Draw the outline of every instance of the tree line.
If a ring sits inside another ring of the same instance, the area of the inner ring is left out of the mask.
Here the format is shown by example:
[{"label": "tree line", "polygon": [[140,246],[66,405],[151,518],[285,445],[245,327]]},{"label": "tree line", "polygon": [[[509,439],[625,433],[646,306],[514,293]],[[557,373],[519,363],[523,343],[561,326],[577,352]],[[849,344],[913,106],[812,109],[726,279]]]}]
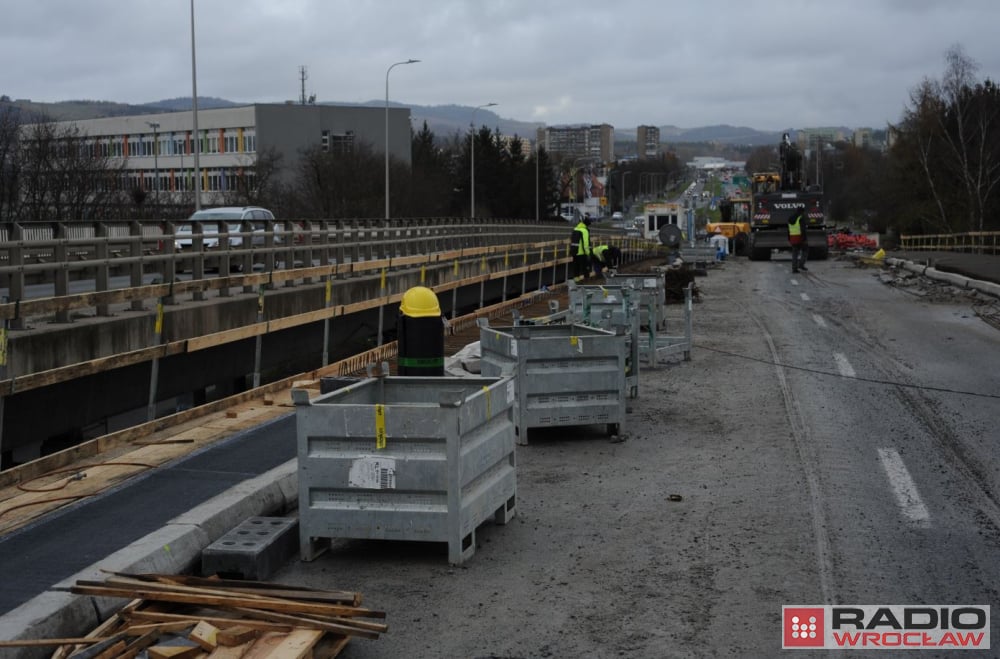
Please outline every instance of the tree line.
[{"label": "tree line", "polygon": [[[155,193],[150,180],[130,179],[123,159],[100,154],[72,124],[58,123],[44,117],[24,118],[14,105],[0,103],[0,222],[154,218],[181,219],[188,217],[194,208],[193,190]],[[474,156],[476,217],[532,218],[549,219],[558,214],[559,198],[557,171],[561,163],[550,158],[544,147],[525,156],[525,142],[519,137],[508,138],[484,125],[473,133],[440,139],[425,124],[412,137],[410,164],[390,157],[390,204],[392,217],[469,216],[473,194],[471,166]],[[289,172],[278,150],[264,147],[225,191],[213,191],[213,205],[258,205],[268,207],[280,218],[312,219],[382,217],[385,210],[385,154],[368,143],[356,142],[345,148],[325,150],[318,145],[303,150]]]}]

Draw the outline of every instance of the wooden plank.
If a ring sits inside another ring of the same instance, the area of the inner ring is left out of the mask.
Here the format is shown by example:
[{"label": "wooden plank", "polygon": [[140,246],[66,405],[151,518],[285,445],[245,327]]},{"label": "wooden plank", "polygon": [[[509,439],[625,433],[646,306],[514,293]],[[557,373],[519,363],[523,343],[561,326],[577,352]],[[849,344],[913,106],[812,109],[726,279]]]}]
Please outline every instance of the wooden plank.
[{"label": "wooden plank", "polygon": [[243,340],[267,333],[268,323],[257,323],[198,337],[194,337],[187,340],[187,352],[193,352],[222,345],[228,343]]},{"label": "wooden plank", "polygon": [[358,636],[371,639],[375,639],[389,628],[386,624],[379,623],[372,623],[354,618],[348,618],[333,616],[325,617],[284,614],[270,610],[267,611],[247,608],[234,609],[245,616],[279,622],[285,622],[295,627],[323,630],[339,634]]},{"label": "wooden plank", "polygon": [[245,625],[238,625],[225,629],[220,629],[217,634],[217,641],[220,646],[232,647],[246,644],[254,640],[257,636],[259,632],[257,630]]},{"label": "wooden plank", "polygon": [[207,654],[198,646],[175,646],[158,645],[147,648],[149,659],[193,659]]},{"label": "wooden plank", "polygon": [[104,637],[98,636],[92,637],[89,636],[85,637],[53,638],[4,640],[0,641],[0,648],[29,647],[39,647],[69,645],[91,645],[109,640],[115,637]]},{"label": "wooden plank", "polygon": [[323,636],[324,632],[316,630],[310,630],[296,629],[287,635],[280,643],[264,656],[268,659],[303,659],[312,656],[312,649]]},{"label": "wooden plank", "polygon": [[382,618],[386,616],[384,612],[340,605],[299,602],[288,600],[257,598],[241,596],[204,595],[180,592],[162,592],[149,588],[123,588],[101,585],[91,585],[78,581],[69,591],[75,594],[103,596],[117,598],[139,597],[147,600],[229,608],[250,607],[277,612],[354,617],[365,617]]},{"label": "wooden plank", "polygon": [[254,639],[242,644],[231,646],[222,646],[218,647],[209,654],[207,659],[243,659],[255,643]]},{"label": "wooden plank", "polygon": [[248,651],[243,655],[243,659],[264,659],[275,648],[279,646],[282,641],[287,635],[287,633],[281,633],[269,632],[264,634],[253,643]]},{"label": "wooden plank", "polygon": [[156,581],[177,583],[183,585],[222,588],[235,592],[242,592],[279,597],[342,603],[357,606],[361,604],[362,598],[361,593],[353,591],[333,591],[321,590],[308,587],[260,581],[210,578],[187,575],[143,574],[113,573],[117,576],[128,577],[143,581]]},{"label": "wooden plank", "polygon": [[120,640],[102,652],[94,656],[94,659],[113,659],[120,658],[127,645],[127,644],[124,640]]},{"label": "wooden plank", "polygon": [[196,618],[183,614],[174,614],[162,612],[136,611],[127,617],[136,620],[164,621],[183,620],[188,622],[190,627],[199,621],[204,620],[224,629],[228,625],[237,625],[251,628],[263,632],[287,632],[293,629],[291,625],[284,623],[277,623],[268,621],[237,619],[218,616],[200,615]]},{"label": "wooden plank", "polygon": [[351,640],[349,636],[337,636],[330,634],[326,634],[322,640],[314,647],[313,652],[314,659],[333,659],[341,654]]},{"label": "wooden plank", "polygon": [[202,648],[211,652],[218,646],[217,637],[219,629],[207,621],[201,620],[194,628],[188,636],[188,638],[196,643]]}]

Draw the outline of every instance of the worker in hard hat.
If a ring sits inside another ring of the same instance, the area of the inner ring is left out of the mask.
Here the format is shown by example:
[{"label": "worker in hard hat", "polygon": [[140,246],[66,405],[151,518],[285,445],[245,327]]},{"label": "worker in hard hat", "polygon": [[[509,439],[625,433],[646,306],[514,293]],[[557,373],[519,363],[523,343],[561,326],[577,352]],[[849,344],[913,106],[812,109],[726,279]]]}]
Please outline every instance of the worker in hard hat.
[{"label": "worker in hard hat", "polygon": [[602,244],[593,248],[591,262],[595,277],[599,278],[603,277],[603,271],[605,268],[614,269],[619,266],[621,258],[621,252],[619,248]]},{"label": "worker in hard hat", "polygon": [[589,227],[592,221],[588,213],[578,223],[574,228],[571,238],[571,246],[570,253],[573,259],[574,273],[573,271],[574,279],[581,280],[587,277],[590,271],[591,249]]},{"label": "worker in hard hat", "polygon": [[719,228],[716,228],[709,240],[709,244],[715,249],[715,260],[718,262],[724,261],[729,254],[729,243],[728,239]]}]

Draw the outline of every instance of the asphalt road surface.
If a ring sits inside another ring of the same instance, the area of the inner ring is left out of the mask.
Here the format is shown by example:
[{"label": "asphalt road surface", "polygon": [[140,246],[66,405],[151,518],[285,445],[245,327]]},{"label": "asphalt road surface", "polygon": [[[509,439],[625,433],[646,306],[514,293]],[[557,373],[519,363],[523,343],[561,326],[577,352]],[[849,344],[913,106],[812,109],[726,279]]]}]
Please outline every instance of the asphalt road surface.
[{"label": "asphalt road surface", "polygon": [[[810,262],[810,272],[792,276],[787,255],[770,262],[731,261],[697,280],[702,300],[695,305],[695,345],[692,362],[674,361],[640,375],[640,397],[631,403],[628,440],[611,444],[598,427],[533,432],[530,446],[518,448],[518,514],[508,526],[485,525],[477,532],[477,553],[461,567],[449,567],[444,545],[341,540],[313,563],[291,562],[273,580],[362,591],[367,606],[387,611],[390,630],[377,641],[352,640],[345,659],[473,657],[773,657],[782,653],[782,605],[994,605],[1000,602],[1000,461],[996,423],[1000,416],[1000,333],[978,317],[968,299],[931,300],[885,285],[873,273],[845,261]],[[997,649],[986,652],[920,650],[918,656],[998,656]],[[826,657],[888,656],[880,651],[831,651]],[[994,649],[1000,644],[995,605],[990,630]]]}]

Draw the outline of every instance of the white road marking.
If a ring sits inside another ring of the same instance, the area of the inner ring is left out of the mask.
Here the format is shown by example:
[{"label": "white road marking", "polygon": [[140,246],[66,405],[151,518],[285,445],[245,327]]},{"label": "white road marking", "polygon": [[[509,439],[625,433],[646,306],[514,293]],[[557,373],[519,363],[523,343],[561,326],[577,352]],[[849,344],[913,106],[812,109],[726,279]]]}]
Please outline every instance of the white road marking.
[{"label": "white road marking", "polygon": [[853,378],[856,377],[856,372],[844,354],[835,352],[833,353],[833,357],[836,363],[838,370],[843,377]]},{"label": "white road marking", "polygon": [[914,482],[897,450],[886,448],[879,448],[878,453],[881,464],[886,473],[898,504],[904,516],[912,522],[925,526],[930,523],[930,515],[919,494]]},{"label": "white road marking", "polygon": [[825,321],[821,316],[817,314],[813,314],[813,319],[816,324],[821,328],[825,329],[828,327]]},{"label": "white road marking", "polygon": [[800,296],[802,300],[806,302],[810,301],[810,300],[809,296],[805,293],[801,293]]}]

